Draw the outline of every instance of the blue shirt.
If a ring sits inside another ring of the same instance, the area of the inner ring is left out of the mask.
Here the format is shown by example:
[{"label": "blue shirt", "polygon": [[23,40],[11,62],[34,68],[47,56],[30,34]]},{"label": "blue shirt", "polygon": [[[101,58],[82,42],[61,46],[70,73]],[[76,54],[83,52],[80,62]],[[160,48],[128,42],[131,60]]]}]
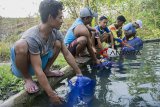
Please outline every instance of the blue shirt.
[{"label": "blue shirt", "polygon": [[132,33],[136,33],[136,29],[133,25],[132,23],[127,23],[129,24],[124,25],[122,29]]},{"label": "blue shirt", "polygon": [[[110,33],[110,29],[109,31],[108,27],[103,28],[105,29],[100,29],[100,27],[98,26],[94,27],[99,31],[101,35],[105,32]],[[122,40],[118,38],[114,38],[114,40],[120,43],[122,42]]]},{"label": "blue shirt", "polygon": [[99,34],[103,34],[105,32],[109,33],[110,31],[108,28],[108,27],[103,28],[105,29],[100,29],[100,26],[97,25],[95,28],[101,33]]},{"label": "blue shirt", "polygon": [[84,24],[81,18],[77,18],[76,20],[68,30],[64,39],[64,40],[65,45],[67,45],[73,42],[76,38],[76,36],[75,36],[73,31],[75,27],[77,27],[79,25],[84,25]]}]

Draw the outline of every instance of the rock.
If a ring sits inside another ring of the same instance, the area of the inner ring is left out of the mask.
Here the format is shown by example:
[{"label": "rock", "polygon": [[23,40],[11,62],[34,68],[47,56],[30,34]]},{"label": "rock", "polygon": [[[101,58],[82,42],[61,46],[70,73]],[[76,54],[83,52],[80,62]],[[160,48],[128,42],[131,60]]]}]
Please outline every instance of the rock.
[{"label": "rock", "polygon": [[0,100],[0,104],[4,103],[3,102],[3,100]]},{"label": "rock", "polygon": [[[0,103],[0,107],[29,107],[34,102],[36,97],[37,97],[43,93],[44,93],[44,90],[43,89],[39,89],[41,90],[37,93],[36,93],[33,95],[28,94],[25,90],[22,91],[12,96],[8,99],[4,101],[2,102],[4,103]],[[56,77],[48,78],[48,80],[52,88],[57,84],[61,82],[63,80],[67,78],[75,75],[75,72],[73,71],[73,67],[72,69],[69,65],[65,67],[59,70],[63,72],[64,72],[65,75],[61,77],[57,78]],[[78,64],[78,65],[80,68],[85,65],[86,65],[87,62],[89,62],[90,58],[86,57],[82,60],[86,61],[82,64]],[[37,85],[39,86],[38,82]]]}]

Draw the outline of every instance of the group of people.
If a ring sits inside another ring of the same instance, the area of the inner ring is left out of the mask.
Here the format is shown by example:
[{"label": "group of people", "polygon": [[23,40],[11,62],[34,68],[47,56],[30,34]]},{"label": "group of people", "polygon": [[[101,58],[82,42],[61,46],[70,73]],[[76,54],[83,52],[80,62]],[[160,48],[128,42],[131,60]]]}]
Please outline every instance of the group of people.
[{"label": "group of people", "polygon": [[140,20],[138,20],[132,23],[129,23],[123,26],[123,25],[126,21],[125,17],[122,15],[118,16],[116,22],[108,27],[107,26],[108,21],[109,19],[105,16],[101,16],[99,19],[99,23],[97,26],[93,27],[90,26],[91,22],[93,17],[97,17],[95,13],[89,8],[86,7],[80,10],[80,18],[77,18],[75,22],[72,25],[67,32],[66,37],[65,35],[64,42],[66,46],[67,46],[69,50],[75,58],[80,57],[83,50],[84,52],[85,48],[87,48],[89,53],[93,60],[96,64],[99,64],[99,62],[97,58],[96,57],[96,53],[100,52],[97,50],[103,50],[104,48],[102,44],[104,42],[109,44],[111,48],[116,49],[117,47],[117,45],[131,47],[133,47],[128,44],[127,45],[127,41],[135,37],[136,35],[136,29],[142,27],[142,21]]},{"label": "group of people", "polygon": [[[28,93],[35,93],[39,91],[39,88],[33,80],[31,76],[35,74],[41,87],[42,87],[50,98],[53,103],[58,104],[62,104],[62,98],[58,96],[56,92],[52,89],[46,77],[59,77],[64,75],[64,73],[58,70],[51,71],[50,68],[61,51],[68,64],[72,67],[75,72],[77,76],[81,76],[82,73],[75,60],[83,56],[83,52],[87,49],[92,59],[94,64],[101,64],[100,60],[96,56],[97,51],[98,53],[97,46],[101,51],[103,48],[102,43],[105,42],[110,44],[111,48],[116,48],[114,43],[118,42],[122,45],[129,46],[127,43],[128,40],[136,36],[136,29],[142,27],[142,22],[139,20],[136,21],[123,26],[126,20],[124,16],[117,16],[117,22],[108,27],[107,28],[108,18],[104,16],[99,18],[99,24],[95,27],[90,26],[93,17],[97,17],[97,14],[92,11],[91,9],[86,7],[80,10],[80,17],[76,19],[76,20],[68,30],[64,39],[62,34],[59,30],[63,22],[63,6],[62,2],[54,0],[44,0],[40,2],[39,11],[41,19],[41,23],[31,28],[24,32],[22,37],[11,47],[11,68],[12,72],[15,76],[23,78],[25,83],[24,85],[25,89]],[[122,29],[124,32],[125,37],[122,39]]]}]

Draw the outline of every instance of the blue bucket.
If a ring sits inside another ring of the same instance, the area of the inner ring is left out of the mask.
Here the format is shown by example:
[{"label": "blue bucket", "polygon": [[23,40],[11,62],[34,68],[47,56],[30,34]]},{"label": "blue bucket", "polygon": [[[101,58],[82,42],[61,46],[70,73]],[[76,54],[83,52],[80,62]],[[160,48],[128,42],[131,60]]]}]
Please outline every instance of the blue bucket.
[{"label": "blue bucket", "polygon": [[127,43],[134,48],[130,48],[125,46],[122,48],[122,51],[129,51],[127,52],[132,51],[134,51],[139,50],[143,48],[143,41],[138,37],[137,37],[133,38],[133,39],[128,41]]},{"label": "blue bucket", "polygon": [[77,78],[74,84],[72,81],[72,79],[68,81],[68,85],[70,89],[70,93],[69,91],[67,98],[67,102],[68,106],[72,107],[72,106],[81,103],[79,102],[84,102],[84,104],[89,104],[93,98],[94,95],[96,82],[93,80],[87,77],[83,76],[77,76]]}]

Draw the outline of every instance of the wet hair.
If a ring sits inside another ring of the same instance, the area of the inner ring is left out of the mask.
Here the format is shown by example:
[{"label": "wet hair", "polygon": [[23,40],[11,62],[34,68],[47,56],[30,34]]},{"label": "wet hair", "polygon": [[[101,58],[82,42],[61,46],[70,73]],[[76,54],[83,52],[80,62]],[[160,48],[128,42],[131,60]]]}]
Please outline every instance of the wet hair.
[{"label": "wet hair", "polygon": [[63,3],[59,1],[53,0],[44,0],[42,1],[41,2],[39,8],[40,15],[42,23],[46,23],[48,19],[49,14],[50,15],[54,18],[56,18],[58,16],[59,10],[63,10]]},{"label": "wet hair", "polygon": [[125,22],[126,22],[126,20],[124,16],[122,15],[121,15],[117,17],[117,21],[118,20]]},{"label": "wet hair", "polygon": [[109,19],[105,16],[101,16],[99,19],[99,21],[101,21],[105,19]]}]

